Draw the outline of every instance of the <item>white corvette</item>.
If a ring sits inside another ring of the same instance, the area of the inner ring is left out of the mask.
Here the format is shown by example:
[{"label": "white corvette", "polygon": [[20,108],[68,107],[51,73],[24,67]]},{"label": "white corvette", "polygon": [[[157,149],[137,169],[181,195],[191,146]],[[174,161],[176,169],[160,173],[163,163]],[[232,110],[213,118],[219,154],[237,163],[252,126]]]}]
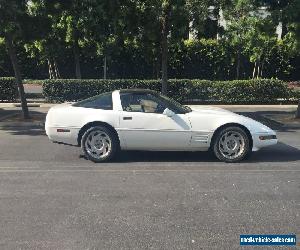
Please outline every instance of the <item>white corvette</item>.
[{"label": "white corvette", "polygon": [[254,120],[219,108],[203,107],[198,110],[193,110],[153,91],[135,89],[137,90],[118,90],[100,95],[74,103],[67,103],[54,106],[48,112],[45,125],[46,133],[51,141],[80,146],[87,158],[95,162],[101,162],[110,160],[115,156],[119,149],[124,150],[182,151],[205,151],[211,149],[219,160],[227,162],[237,162],[243,159],[252,151],[256,151],[263,147],[269,146],[277,143],[276,133],[268,127]]}]

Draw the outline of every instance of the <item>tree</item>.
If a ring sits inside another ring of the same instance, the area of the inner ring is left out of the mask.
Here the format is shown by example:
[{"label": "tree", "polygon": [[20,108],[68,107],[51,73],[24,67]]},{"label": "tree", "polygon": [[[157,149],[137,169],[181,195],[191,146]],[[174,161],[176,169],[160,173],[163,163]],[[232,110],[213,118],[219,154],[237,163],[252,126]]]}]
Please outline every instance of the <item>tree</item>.
[{"label": "tree", "polygon": [[110,58],[111,52],[117,48],[116,44],[125,39],[126,35],[125,26],[126,18],[130,19],[131,17],[127,15],[127,11],[132,6],[130,1],[125,1],[121,4],[119,1],[113,0],[104,0],[100,2],[96,0],[90,0],[89,3],[89,8],[85,11],[88,17],[84,20],[85,32],[85,41],[90,46],[94,47],[97,54],[98,55],[103,57],[103,78],[106,79],[107,75],[108,62]]},{"label": "tree", "polygon": [[16,83],[18,86],[19,96],[21,101],[21,105],[24,119],[29,119],[29,113],[22,80],[21,72],[14,43],[16,39],[20,38],[22,31],[22,24],[24,24],[24,20],[28,19],[28,15],[26,11],[26,7],[27,1],[20,1],[14,0],[10,1],[0,0],[0,36],[4,37],[9,56],[12,63],[16,81]]},{"label": "tree", "polygon": [[168,52],[170,43],[180,42],[188,31],[189,23],[200,24],[199,20],[206,19],[210,1],[206,0],[159,0],[141,1],[143,0],[137,2],[137,9],[139,12],[139,27],[140,35],[139,39],[143,41],[144,46],[150,48],[149,51],[160,54],[162,87],[162,93],[167,95],[168,91]]},{"label": "tree", "polygon": [[267,18],[252,17],[249,21],[251,22],[249,25],[248,31],[246,33],[244,48],[243,47],[244,52],[248,57],[250,62],[254,64],[252,74],[252,78],[262,78],[264,72],[263,70],[266,63],[268,63],[270,56],[271,58],[272,49],[276,46],[277,42],[277,38],[275,33],[275,29],[269,19]]},{"label": "tree", "polygon": [[[299,51],[300,49],[300,1],[294,0],[290,5],[288,9],[290,12],[290,14],[288,20],[289,26],[288,26],[291,33],[293,33],[297,42],[297,47]],[[296,118],[300,118],[300,98],[298,101],[298,105],[297,110],[295,116]]]},{"label": "tree", "polygon": [[0,37],[4,37],[5,42],[8,52],[13,68],[21,102],[22,112],[25,119],[29,118],[28,108],[23,85],[21,71],[17,56],[16,45],[21,45],[23,46],[25,42],[31,41],[45,35],[45,33],[49,24],[48,19],[38,14],[31,11],[31,6],[34,6],[40,0],[14,0],[10,1],[0,0],[0,10],[1,14],[0,19]]},{"label": "tree", "polygon": [[[280,23],[282,28],[281,38],[292,35],[297,43],[298,51],[300,48],[300,44],[299,46],[300,40],[300,0],[258,0],[258,2],[263,4],[267,7],[271,14],[273,21],[276,25]],[[299,100],[297,109],[296,114],[296,118],[300,118],[300,100]]]},{"label": "tree", "polygon": [[259,5],[265,6],[270,13],[275,26],[279,25],[280,23],[281,29],[281,37],[279,38],[283,38],[290,30],[290,27],[289,27],[292,20],[296,17],[297,13],[297,8],[299,8],[299,1],[297,0],[256,0],[256,3]]},{"label": "tree", "polygon": [[80,48],[79,41],[84,35],[83,31],[82,20],[87,17],[84,15],[84,11],[87,6],[86,5],[87,1],[74,0],[66,1],[59,1],[59,4],[53,6],[59,9],[60,7],[60,11],[58,18],[58,22],[56,28],[60,28],[64,30],[65,34],[65,40],[71,47],[73,52],[75,68],[75,75],[78,80],[82,78],[80,62]]},{"label": "tree", "polygon": [[[168,55],[169,37],[172,25],[172,21],[171,18],[175,11],[185,6],[184,2],[180,0],[154,0],[146,1],[142,0],[137,2],[137,11],[139,12],[138,17],[139,24],[140,36],[137,37],[138,39],[145,49],[145,51],[151,52],[155,58],[156,63],[159,65],[159,56],[160,58],[161,71],[162,87],[162,93],[167,95],[168,83]],[[176,27],[180,30],[182,27]]]},{"label": "tree", "polygon": [[45,20],[47,21],[46,25],[43,25],[42,30],[42,35],[33,40],[26,42],[24,46],[28,55],[32,58],[37,59],[40,65],[48,65],[48,71],[50,79],[60,78],[61,77],[57,58],[64,58],[66,53],[66,49],[67,45],[65,41],[65,31],[59,28],[59,23],[61,16],[61,6],[59,1],[49,1],[31,0],[29,8],[30,13],[41,16]]},{"label": "tree", "polygon": [[252,16],[257,12],[257,10],[253,0],[234,0],[225,6],[224,10],[224,14],[226,21],[226,29],[225,36],[230,42],[232,46],[236,48],[236,79],[240,79],[241,72],[241,61],[245,44],[246,44],[251,37],[254,30],[255,29],[253,25],[255,22],[256,16]]},{"label": "tree", "polygon": [[[297,42],[297,47],[299,51],[300,49],[300,1],[294,0],[289,7],[290,13],[288,20],[289,24],[289,26],[288,26],[291,33],[293,33]],[[298,107],[295,116],[296,118],[300,118],[300,98],[298,102]]]},{"label": "tree", "polygon": [[64,49],[62,47],[61,43],[57,40],[54,39],[51,32],[49,32],[48,35],[41,39],[36,40],[25,44],[24,46],[26,50],[26,51],[30,58],[37,59],[38,63],[38,65],[47,65],[48,69],[49,79],[57,79],[61,77],[57,60],[58,56],[59,58],[64,53]]},{"label": "tree", "polygon": [[[52,0],[46,0],[42,1],[36,0],[33,5],[38,13],[43,13],[44,17],[48,17],[51,22],[51,29],[44,38],[40,41],[39,49],[43,48],[40,45],[45,45],[44,50],[46,54],[50,54],[49,53],[55,45],[64,43],[64,46],[70,48],[72,52],[74,60],[75,71],[75,75],[78,80],[82,78],[80,59],[81,41],[84,40],[85,30],[84,21],[87,17],[86,12],[87,8],[89,8],[87,0]],[[55,67],[55,60],[50,58],[47,59],[49,63],[49,68]]]}]

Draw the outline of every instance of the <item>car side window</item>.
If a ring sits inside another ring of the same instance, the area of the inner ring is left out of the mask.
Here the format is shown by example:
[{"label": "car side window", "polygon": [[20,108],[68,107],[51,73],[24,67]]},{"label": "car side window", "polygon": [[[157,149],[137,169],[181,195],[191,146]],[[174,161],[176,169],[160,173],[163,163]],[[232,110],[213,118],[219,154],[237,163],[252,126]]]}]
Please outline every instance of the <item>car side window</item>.
[{"label": "car side window", "polygon": [[112,94],[110,93],[105,93],[103,94],[89,98],[73,104],[73,106],[79,107],[90,108],[107,110],[111,110],[113,109],[112,98]]},{"label": "car side window", "polygon": [[161,114],[165,110],[166,106],[163,102],[153,95],[149,93],[121,93],[121,102],[123,110],[129,112],[137,112],[152,113],[156,113]]}]

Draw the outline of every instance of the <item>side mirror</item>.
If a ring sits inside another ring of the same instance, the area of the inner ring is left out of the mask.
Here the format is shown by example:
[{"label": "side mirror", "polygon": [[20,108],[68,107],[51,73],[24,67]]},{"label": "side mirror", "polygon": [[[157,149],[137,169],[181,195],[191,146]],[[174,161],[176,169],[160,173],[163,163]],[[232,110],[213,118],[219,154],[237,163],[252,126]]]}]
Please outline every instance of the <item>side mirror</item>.
[{"label": "side mirror", "polygon": [[175,113],[171,110],[167,108],[166,108],[163,113],[163,115],[165,115],[169,117],[171,117],[175,115]]},{"label": "side mirror", "polygon": [[185,105],[184,106],[187,110],[192,111],[192,110],[189,106]]}]

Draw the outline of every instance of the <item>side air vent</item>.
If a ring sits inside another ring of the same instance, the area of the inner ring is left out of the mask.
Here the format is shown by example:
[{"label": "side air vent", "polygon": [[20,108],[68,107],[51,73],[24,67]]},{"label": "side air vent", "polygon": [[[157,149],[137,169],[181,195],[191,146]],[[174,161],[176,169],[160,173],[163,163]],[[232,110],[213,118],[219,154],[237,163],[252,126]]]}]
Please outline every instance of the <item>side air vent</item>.
[{"label": "side air vent", "polygon": [[209,135],[205,134],[207,135],[201,134],[196,134],[192,136],[192,142],[197,143],[207,143],[208,141]]}]

